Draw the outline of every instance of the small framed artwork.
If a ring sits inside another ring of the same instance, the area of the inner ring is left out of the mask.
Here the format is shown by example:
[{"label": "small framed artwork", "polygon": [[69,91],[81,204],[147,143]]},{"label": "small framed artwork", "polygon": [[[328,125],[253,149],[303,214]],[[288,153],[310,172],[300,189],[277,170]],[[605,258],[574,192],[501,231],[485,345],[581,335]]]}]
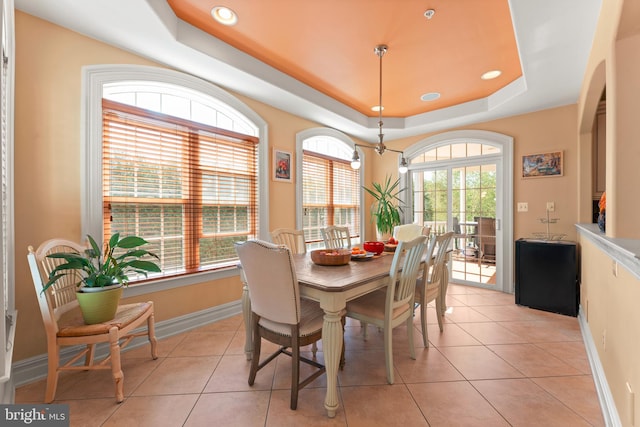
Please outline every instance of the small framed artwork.
[{"label": "small framed artwork", "polygon": [[273,149],[273,179],[277,181],[292,182],[292,156],[291,152],[284,151],[277,149]]},{"label": "small framed artwork", "polygon": [[563,176],[563,151],[551,152],[526,155],[522,157],[522,178],[535,178],[544,177]]}]

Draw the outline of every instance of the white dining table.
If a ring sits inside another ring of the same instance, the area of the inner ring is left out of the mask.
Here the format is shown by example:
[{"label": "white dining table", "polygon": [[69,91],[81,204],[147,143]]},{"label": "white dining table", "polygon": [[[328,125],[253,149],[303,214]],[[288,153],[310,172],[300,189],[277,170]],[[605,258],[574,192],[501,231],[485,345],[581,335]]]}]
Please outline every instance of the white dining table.
[{"label": "white dining table", "polygon": [[[393,260],[393,253],[385,252],[366,261],[350,261],[347,265],[339,266],[323,266],[314,264],[311,260],[309,253],[300,255],[293,255],[297,278],[300,285],[300,295],[306,298],[318,301],[325,314],[324,319],[322,337],[324,356],[327,379],[327,388],[324,405],[330,418],[335,417],[338,406],[338,391],[337,386],[338,372],[343,342],[343,329],[341,321],[345,311],[347,301],[387,286],[390,268]],[[242,274],[243,286],[242,302],[244,321],[246,329],[245,353],[249,361],[252,356],[252,334],[250,330],[251,320],[251,312],[250,299],[246,282]]]}]

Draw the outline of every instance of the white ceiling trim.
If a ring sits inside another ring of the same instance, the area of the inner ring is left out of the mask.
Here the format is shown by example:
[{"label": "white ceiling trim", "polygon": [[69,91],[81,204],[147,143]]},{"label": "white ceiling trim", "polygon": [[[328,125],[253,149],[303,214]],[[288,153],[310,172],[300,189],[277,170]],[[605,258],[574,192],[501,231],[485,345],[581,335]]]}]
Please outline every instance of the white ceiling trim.
[{"label": "white ceiling trim", "polygon": [[[95,2],[79,0],[14,0],[17,9],[154,61],[199,77],[227,89],[323,125],[334,128],[359,139],[372,142],[377,138],[377,117],[368,117],[178,19],[164,0],[114,0]],[[442,109],[405,118],[383,118],[386,141],[571,104],[577,102],[602,0],[509,0],[524,76],[489,97]]]}]

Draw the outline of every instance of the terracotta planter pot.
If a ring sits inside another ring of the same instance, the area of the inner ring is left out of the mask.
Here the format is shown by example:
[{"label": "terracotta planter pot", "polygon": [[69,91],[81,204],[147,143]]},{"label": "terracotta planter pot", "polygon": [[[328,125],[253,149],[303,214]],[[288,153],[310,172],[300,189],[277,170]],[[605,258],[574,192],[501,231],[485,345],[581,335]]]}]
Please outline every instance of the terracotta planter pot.
[{"label": "terracotta planter pot", "polygon": [[[76,294],[84,320],[86,324],[94,324],[101,323],[114,319],[122,293],[122,286],[118,285],[117,287],[106,290],[103,288],[96,288],[89,292],[77,292]],[[100,292],[96,290],[101,289]]]}]

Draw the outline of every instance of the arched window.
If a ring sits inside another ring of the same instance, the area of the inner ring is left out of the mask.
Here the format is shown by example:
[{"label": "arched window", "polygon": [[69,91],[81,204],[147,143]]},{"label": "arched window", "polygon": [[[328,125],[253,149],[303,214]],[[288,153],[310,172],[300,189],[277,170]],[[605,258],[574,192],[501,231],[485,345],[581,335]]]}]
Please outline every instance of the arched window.
[{"label": "arched window", "polygon": [[352,169],[350,165],[354,144],[346,135],[331,129],[317,128],[298,133],[298,159],[303,159],[297,169],[303,173],[298,174],[299,200],[299,210],[298,227],[304,229],[306,241],[310,248],[322,247],[323,243],[320,229],[330,225],[348,226],[353,244],[361,241],[362,234],[361,185],[361,172]]},{"label": "arched window", "polygon": [[115,233],[141,236],[151,243],[149,250],[159,255],[162,273],[149,278],[183,278],[196,275],[203,281],[217,276],[201,278],[202,273],[221,272],[235,266],[237,259],[233,243],[261,237],[267,203],[260,204],[266,194],[266,187],[261,184],[266,156],[265,125],[253,112],[234,98],[210,84],[180,73],[143,67],[112,70],[112,73],[88,67],[88,77],[100,82],[90,82],[89,127],[95,131],[88,134],[84,172],[94,191],[84,192],[87,210],[83,227],[87,233],[105,240]]}]

